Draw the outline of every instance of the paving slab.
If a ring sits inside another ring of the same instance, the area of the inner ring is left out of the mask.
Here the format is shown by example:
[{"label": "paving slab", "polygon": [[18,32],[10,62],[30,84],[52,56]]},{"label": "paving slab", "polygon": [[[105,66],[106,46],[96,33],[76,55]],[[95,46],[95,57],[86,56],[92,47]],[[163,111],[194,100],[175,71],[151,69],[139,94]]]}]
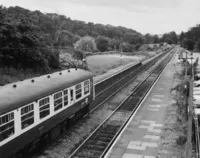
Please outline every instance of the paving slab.
[{"label": "paving slab", "polygon": [[[164,126],[164,122],[165,116],[167,112],[167,107],[172,104],[170,92],[173,84],[174,70],[173,66],[176,61],[177,55],[175,55],[166,67],[157,82],[154,86],[151,91],[143,102],[135,115],[131,119],[126,127],[116,141],[109,152],[105,157],[108,158],[116,158],[117,153],[118,154],[117,158],[153,158],[160,157],[159,148],[161,141],[162,130]],[[120,152],[115,149],[119,147],[120,143]]]}]

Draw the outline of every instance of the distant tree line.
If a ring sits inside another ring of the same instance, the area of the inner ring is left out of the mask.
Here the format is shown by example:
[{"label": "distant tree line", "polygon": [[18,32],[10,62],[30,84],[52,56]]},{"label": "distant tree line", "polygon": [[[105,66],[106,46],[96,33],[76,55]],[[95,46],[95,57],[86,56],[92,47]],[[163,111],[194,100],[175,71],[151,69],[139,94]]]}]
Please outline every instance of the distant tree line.
[{"label": "distant tree line", "polygon": [[176,32],[172,31],[173,32],[166,33],[162,35],[162,37],[157,36],[159,35],[153,35],[147,34],[144,36],[146,40],[146,43],[164,43],[173,44],[177,44],[178,42],[178,34],[177,36]]}]

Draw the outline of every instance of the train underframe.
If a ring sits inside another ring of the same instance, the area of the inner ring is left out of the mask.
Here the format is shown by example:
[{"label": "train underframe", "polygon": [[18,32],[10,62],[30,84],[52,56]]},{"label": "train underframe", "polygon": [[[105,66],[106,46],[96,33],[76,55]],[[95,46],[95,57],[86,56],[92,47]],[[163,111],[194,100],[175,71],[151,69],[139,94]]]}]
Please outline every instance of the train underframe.
[{"label": "train underframe", "polygon": [[13,158],[17,158],[30,157],[30,156],[36,154],[34,153],[38,153],[42,152],[42,149],[47,146],[52,142],[59,138],[62,134],[64,134],[67,129],[69,129],[69,127],[73,125],[84,116],[89,112],[89,108],[90,104],[87,104],[87,105],[78,111],[73,115],[71,117],[67,118],[63,121],[52,128],[47,132],[46,132],[39,137],[37,138],[28,145],[16,153],[12,156],[11,157]]}]

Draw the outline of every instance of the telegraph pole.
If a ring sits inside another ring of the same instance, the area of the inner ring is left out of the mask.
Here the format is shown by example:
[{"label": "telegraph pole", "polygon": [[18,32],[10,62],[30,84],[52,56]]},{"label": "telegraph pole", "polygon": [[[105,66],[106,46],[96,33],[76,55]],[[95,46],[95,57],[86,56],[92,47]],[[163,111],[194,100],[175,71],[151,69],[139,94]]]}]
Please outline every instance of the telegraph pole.
[{"label": "telegraph pole", "polygon": [[186,50],[185,54],[186,52],[186,68],[185,73],[185,77],[187,77],[187,54],[188,52]]}]

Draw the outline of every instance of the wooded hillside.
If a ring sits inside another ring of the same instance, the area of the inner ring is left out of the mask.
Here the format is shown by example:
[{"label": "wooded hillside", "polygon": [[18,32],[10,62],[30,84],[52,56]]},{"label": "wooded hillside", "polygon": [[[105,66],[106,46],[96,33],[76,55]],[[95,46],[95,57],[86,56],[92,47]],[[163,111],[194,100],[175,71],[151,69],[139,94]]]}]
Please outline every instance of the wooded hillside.
[{"label": "wooded hillside", "polygon": [[20,67],[25,68],[34,68],[34,70],[43,69],[59,68],[59,63],[58,59],[59,53],[59,49],[67,47],[72,47],[73,49],[75,43],[81,38],[85,36],[89,36],[95,39],[95,41],[97,44],[97,51],[106,51],[108,50],[119,49],[121,42],[129,51],[134,50],[137,44],[142,44],[146,41],[142,34],[139,33],[134,30],[125,28],[120,26],[116,27],[110,25],[106,25],[90,23],[86,23],[82,21],[72,20],[70,18],[63,15],[51,14],[44,14],[39,11],[32,11],[19,7],[12,7],[6,8],[2,6],[0,8],[0,55],[1,65],[8,66]]}]

